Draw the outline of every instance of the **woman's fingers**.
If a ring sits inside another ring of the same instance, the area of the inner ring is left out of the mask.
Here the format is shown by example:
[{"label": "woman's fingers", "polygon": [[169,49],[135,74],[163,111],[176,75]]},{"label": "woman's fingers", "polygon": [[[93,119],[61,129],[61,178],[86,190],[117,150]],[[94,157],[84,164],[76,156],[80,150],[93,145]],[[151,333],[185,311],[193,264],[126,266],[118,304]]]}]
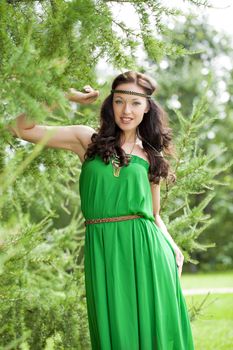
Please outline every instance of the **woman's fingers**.
[{"label": "woman's fingers", "polygon": [[91,99],[95,98],[99,96],[99,92],[98,90],[94,90],[90,85],[85,85],[83,89],[84,93],[85,93],[84,95],[84,99],[88,101]]},{"label": "woman's fingers", "polygon": [[91,86],[87,85],[83,87],[82,91],[79,91],[73,88],[71,88],[67,91],[70,91],[68,92],[73,94],[77,93],[81,93],[79,92],[84,93],[89,93],[94,92],[99,90],[94,90]]},{"label": "woman's fingers", "polygon": [[180,249],[177,247],[176,251],[175,249],[176,264],[178,268],[179,277],[181,277],[183,264],[184,262],[184,256]]},{"label": "woman's fingers", "polygon": [[92,91],[91,91],[85,94],[84,99],[89,101],[90,99],[94,99],[98,97],[99,96],[99,92],[98,90],[94,90]]},{"label": "woman's fingers", "polygon": [[86,104],[90,103],[94,101],[98,98],[99,94],[99,92],[98,90],[94,90],[90,85],[85,85],[81,92],[76,90],[77,89],[71,88],[67,91],[69,91],[68,98],[69,100],[77,103]]},{"label": "woman's fingers", "polygon": [[178,273],[179,271],[179,277],[181,277],[182,271],[182,266],[183,265],[179,266],[178,271],[179,269]]},{"label": "woman's fingers", "polygon": [[83,89],[83,91],[88,92],[96,91],[89,85],[85,85]]},{"label": "woman's fingers", "polygon": [[84,93],[83,92],[80,100],[80,103],[84,104],[88,104],[93,102],[97,99],[99,95],[99,91],[95,90],[92,91]]}]

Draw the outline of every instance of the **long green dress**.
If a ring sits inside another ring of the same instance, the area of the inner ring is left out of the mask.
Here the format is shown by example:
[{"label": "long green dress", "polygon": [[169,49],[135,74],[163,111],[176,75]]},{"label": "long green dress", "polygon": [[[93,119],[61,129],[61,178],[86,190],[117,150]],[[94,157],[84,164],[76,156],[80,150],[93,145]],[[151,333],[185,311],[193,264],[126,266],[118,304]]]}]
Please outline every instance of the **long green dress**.
[{"label": "long green dress", "polygon": [[90,336],[93,350],[194,350],[191,327],[186,304],[181,287],[173,248],[162,232],[154,222],[152,198],[148,176],[149,163],[141,157],[133,155],[129,165],[121,168],[119,177],[114,176],[111,162],[105,165],[100,156],[96,154],[95,159],[86,159],[82,165],[79,184],[79,188],[81,200],[81,209],[85,219],[93,219],[135,214],[141,214],[145,217],[122,221],[90,224],[86,226],[84,254],[85,280],[87,307]]}]

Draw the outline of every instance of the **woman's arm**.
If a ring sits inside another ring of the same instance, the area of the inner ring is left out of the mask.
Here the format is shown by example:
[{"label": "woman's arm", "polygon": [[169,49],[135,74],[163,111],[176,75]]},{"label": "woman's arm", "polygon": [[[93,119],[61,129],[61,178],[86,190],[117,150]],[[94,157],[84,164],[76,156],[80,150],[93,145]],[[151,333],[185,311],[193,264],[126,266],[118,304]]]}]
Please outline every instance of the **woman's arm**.
[{"label": "woman's arm", "polygon": [[169,233],[160,215],[158,214],[154,214],[155,220],[156,225],[158,226],[171,244],[174,250],[178,248],[177,244],[175,242],[172,237]]},{"label": "woman's arm", "polygon": [[[69,150],[77,153],[81,161],[83,161],[83,157],[88,145],[91,141],[91,137],[94,132],[97,132],[92,128],[85,125],[56,126],[40,125],[36,124],[24,114],[20,114],[15,120],[12,124],[8,126],[9,130],[14,136],[33,143],[40,143],[48,134],[48,138],[45,144],[47,147],[58,148]],[[97,99],[99,95],[99,91],[95,91],[90,86],[88,90],[86,86],[86,91],[89,92],[83,93],[72,89],[68,92],[66,96],[70,101],[78,103],[85,104],[90,103]]]},{"label": "woman's arm", "polygon": [[176,262],[179,269],[179,276],[181,276],[184,257],[180,249],[169,233],[159,213],[160,211],[160,184],[151,184],[152,201],[153,207],[153,215],[155,219],[155,224],[159,227],[161,231],[171,244],[172,247],[176,255]]},{"label": "woman's arm", "polygon": [[160,213],[160,184],[151,184],[152,201],[153,207],[153,217],[154,215],[156,225],[160,228],[163,233],[167,238],[171,244],[173,246],[171,247],[177,248],[177,246],[175,242],[171,236],[168,232],[166,227],[163,221],[160,216],[159,211]]}]

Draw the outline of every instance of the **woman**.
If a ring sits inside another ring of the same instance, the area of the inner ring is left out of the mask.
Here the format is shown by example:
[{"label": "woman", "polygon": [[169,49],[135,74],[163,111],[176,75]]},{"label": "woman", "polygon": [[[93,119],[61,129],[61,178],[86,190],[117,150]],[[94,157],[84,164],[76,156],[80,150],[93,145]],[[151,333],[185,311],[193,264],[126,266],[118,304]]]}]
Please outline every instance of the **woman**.
[{"label": "woman", "polygon": [[[61,148],[73,151],[78,155],[82,163],[79,185],[82,212],[85,218],[85,278],[88,318],[92,348],[97,350],[190,350],[194,349],[191,327],[186,304],[182,292],[179,277],[181,276],[184,257],[181,251],[169,234],[159,214],[160,206],[160,180],[169,176],[169,163],[164,159],[162,151],[171,153],[171,131],[167,126],[163,110],[150,98],[156,88],[153,79],[141,73],[129,71],[116,77],[113,82],[111,92],[102,105],[100,119],[100,126],[97,132],[88,126],[80,125],[53,127],[32,124],[26,125],[25,115],[17,118],[17,126],[13,127],[11,132],[27,141],[38,142],[45,136],[46,131],[53,128],[54,132],[46,146]],[[67,96],[69,100],[84,103],[90,102],[96,99],[99,93],[89,86],[86,95],[72,89]]]}]

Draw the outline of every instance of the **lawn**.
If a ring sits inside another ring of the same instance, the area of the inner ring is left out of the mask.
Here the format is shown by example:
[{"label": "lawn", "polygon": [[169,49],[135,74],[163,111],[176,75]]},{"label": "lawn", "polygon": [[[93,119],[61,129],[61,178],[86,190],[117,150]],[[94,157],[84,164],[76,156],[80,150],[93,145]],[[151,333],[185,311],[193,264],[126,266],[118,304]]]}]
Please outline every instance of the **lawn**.
[{"label": "lawn", "polygon": [[[206,299],[202,306],[201,310],[196,317],[191,323],[192,327],[195,345],[195,350],[233,350],[233,294],[214,294],[212,293],[207,296],[205,295],[184,296],[190,313],[194,306],[198,309],[202,302]],[[233,287],[233,274],[231,271],[226,273],[204,274],[186,275],[182,275],[181,280],[182,288],[188,289],[189,288],[207,288],[209,287],[214,288]]]},{"label": "lawn", "polygon": [[208,273],[186,274],[182,274],[181,279],[181,284],[183,289],[196,288],[225,288],[233,288],[233,271],[229,271],[225,272],[218,272]]}]

